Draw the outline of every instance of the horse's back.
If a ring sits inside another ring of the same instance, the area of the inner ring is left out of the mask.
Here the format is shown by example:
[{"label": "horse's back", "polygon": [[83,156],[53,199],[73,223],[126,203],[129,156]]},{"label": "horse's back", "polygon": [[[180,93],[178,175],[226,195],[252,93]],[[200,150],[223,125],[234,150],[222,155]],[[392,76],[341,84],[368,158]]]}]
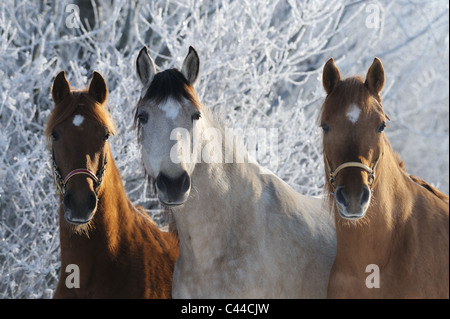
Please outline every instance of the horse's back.
[{"label": "horse's back", "polygon": [[[268,215],[272,215],[277,217],[281,223],[293,228],[289,231],[298,236],[303,236],[302,241],[311,241],[311,245],[322,247],[322,244],[327,243],[335,248],[336,238],[335,224],[333,216],[330,212],[330,207],[328,202],[324,196],[315,196],[315,197],[303,195],[297,192],[281,179],[275,175],[271,174],[264,177],[263,182],[266,186],[265,188],[267,193],[264,197],[265,201],[263,204]],[[293,231],[297,228],[297,232]]]},{"label": "horse's back", "polygon": [[265,184],[269,185],[268,190],[266,208],[266,214],[269,222],[267,229],[270,235],[270,248],[274,253],[275,258],[272,262],[275,266],[284,271],[288,271],[284,264],[291,264],[293,273],[284,277],[288,279],[284,284],[282,295],[277,297],[314,298],[325,298],[329,275],[336,253],[336,237],[334,221],[329,211],[328,203],[321,198],[302,195],[296,192],[282,180],[274,175],[264,177]]}]

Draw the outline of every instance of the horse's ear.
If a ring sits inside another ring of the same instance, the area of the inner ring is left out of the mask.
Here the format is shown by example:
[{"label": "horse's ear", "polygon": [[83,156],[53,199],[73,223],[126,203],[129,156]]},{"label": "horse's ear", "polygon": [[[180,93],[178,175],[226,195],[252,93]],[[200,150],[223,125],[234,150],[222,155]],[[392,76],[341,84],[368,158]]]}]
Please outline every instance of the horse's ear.
[{"label": "horse's ear", "polygon": [[194,85],[198,78],[200,67],[200,60],[198,55],[195,49],[191,46],[190,45],[189,50],[189,51],[184,61],[181,69],[181,73],[182,73],[189,83],[190,85]]},{"label": "horse's ear", "polygon": [[57,104],[63,100],[66,96],[70,94],[70,86],[65,76],[65,71],[61,71],[55,78],[53,82],[52,89],[51,89],[53,101]]},{"label": "horse's ear", "polygon": [[384,73],[384,69],[381,60],[377,58],[375,58],[367,73],[365,84],[373,94],[379,95],[382,90],[384,86],[385,78]]},{"label": "horse's ear", "polygon": [[156,69],[155,65],[153,61],[149,55],[145,45],[140,51],[136,60],[136,72],[138,77],[145,88],[149,87],[156,73]]},{"label": "horse's ear", "polygon": [[339,82],[340,82],[341,78],[340,72],[335,63],[333,58],[330,58],[325,65],[323,71],[322,83],[325,90],[327,94],[330,94],[336,87]]},{"label": "horse's ear", "polygon": [[93,75],[89,87],[89,93],[98,103],[102,104],[106,101],[108,93],[108,91],[106,83],[104,79],[101,74],[95,71],[94,70]]}]

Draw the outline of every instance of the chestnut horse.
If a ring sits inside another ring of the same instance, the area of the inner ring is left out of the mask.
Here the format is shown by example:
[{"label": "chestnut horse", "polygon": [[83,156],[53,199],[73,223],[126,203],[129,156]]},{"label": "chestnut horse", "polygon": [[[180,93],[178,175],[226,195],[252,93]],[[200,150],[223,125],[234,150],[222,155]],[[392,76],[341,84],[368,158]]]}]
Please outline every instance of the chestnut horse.
[{"label": "chestnut horse", "polygon": [[333,59],[327,62],[323,71],[323,85],[327,95],[321,111],[320,119],[323,130],[323,148],[328,190],[330,191],[330,204],[334,208],[337,242],[337,254],[331,271],[328,288],[328,298],[449,298],[449,198],[419,178],[406,173],[403,163],[393,150],[384,132],[388,118],[381,104],[380,93],[384,85],[384,69],[380,60],[375,57],[364,82],[361,77],[352,77],[342,80]]},{"label": "chestnut horse", "polygon": [[82,91],[72,91],[63,71],[56,76],[53,83],[52,94],[55,105],[48,121],[46,132],[51,149],[55,181],[58,189],[60,203],[59,216],[60,226],[61,272],[54,298],[170,298],[174,265],[178,254],[178,240],[173,234],[161,232],[149,217],[132,205],[124,189],[119,172],[111,155],[108,137],[114,133],[114,124],[106,109],[107,89],[105,81],[99,73],[95,71],[88,90]]}]

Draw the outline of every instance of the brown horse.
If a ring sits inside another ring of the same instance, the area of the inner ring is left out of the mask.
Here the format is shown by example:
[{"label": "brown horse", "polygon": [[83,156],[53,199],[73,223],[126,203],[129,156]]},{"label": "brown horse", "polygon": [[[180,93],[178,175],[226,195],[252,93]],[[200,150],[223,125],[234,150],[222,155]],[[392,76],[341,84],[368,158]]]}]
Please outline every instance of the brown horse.
[{"label": "brown horse", "polygon": [[341,80],[340,73],[332,58],[327,62],[323,71],[323,85],[327,95],[322,108],[320,119],[323,130],[323,147],[328,189],[330,193],[330,204],[334,209],[337,237],[337,254],[330,275],[328,290],[328,298],[449,298],[449,198],[419,178],[407,174],[399,157],[393,150],[384,132],[388,118],[382,107],[380,93],[384,85],[384,71],[381,61],[376,58],[368,71],[365,81],[360,77],[353,77]]},{"label": "brown horse", "polygon": [[51,148],[55,180],[60,196],[59,218],[60,222],[61,272],[54,298],[170,298],[174,265],[178,254],[178,240],[173,234],[161,232],[149,217],[134,207],[125,192],[118,169],[115,165],[107,139],[114,133],[114,124],[105,106],[107,95],[106,83],[101,75],[95,71],[88,90],[82,91],[72,91],[63,71],[55,77],[52,89],[52,95],[55,105],[48,121],[46,132]]}]

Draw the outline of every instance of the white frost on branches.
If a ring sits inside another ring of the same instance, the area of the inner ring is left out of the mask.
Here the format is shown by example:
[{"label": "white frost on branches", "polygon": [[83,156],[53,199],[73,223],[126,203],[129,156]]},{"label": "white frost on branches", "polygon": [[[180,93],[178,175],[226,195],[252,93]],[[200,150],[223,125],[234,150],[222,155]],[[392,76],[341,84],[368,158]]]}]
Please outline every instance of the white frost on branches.
[{"label": "white frost on branches", "polygon": [[[259,160],[302,194],[317,195],[322,194],[324,179],[320,132],[317,121],[318,112],[325,95],[321,85],[322,67],[329,57],[334,57],[344,77],[357,74],[364,75],[376,55],[382,60],[386,73],[386,86],[382,94],[384,107],[391,120],[386,131],[395,149],[400,153],[409,173],[417,175],[449,194],[449,4],[443,0],[376,1],[224,0],[87,1],[22,1],[4,0],[0,7],[0,298],[50,298],[55,288],[59,272],[58,202],[52,178],[49,152],[43,131],[52,106],[50,88],[53,78],[64,69],[73,88],[84,88],[96,69],[104,76],[109,88],[108,106],[118,127],[117,134],[110,139],[113,153],[128,193],[133,202],[144,206],[158,223],[162,223],[159,207],[145,180],[133,123],[134,108],[139,97],[140,88],[134,69],[137,52],[146,44],[160,70],[180,66],[191,44],[201,57],[201,76],[196,88],[202,102],[222,115],[230,125],[245,132],[255,128],[277,129],[277,152],[275,160],[262,156]],[[71,3],[79,5],[79,16],[70,16]]]}]

